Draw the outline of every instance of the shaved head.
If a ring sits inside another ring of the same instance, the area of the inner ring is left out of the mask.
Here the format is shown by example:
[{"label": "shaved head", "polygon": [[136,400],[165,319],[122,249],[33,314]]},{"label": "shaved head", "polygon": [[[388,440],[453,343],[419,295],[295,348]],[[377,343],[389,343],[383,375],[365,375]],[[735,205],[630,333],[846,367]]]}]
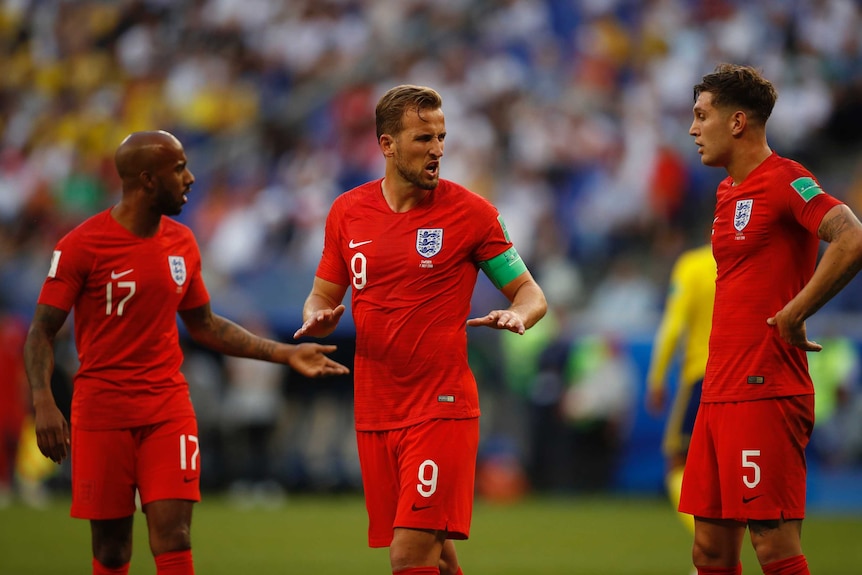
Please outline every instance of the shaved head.
[{"label": "shaved head", "polygon": [[164,130],[133,132],[120,143],[115,153],[115,165],[122,182],[123,199],[130,205],[145,206],[147,210],[159,215],[178,215],[187,201],[187,196],[194,181],[194,176],[188,168],[186,155],[182,143],[174,136]]},{"label": "shaved head", "polygon": [[135,132],[127,136],[118,147],[115,154],[115,163],[117,171],[124,184],[131,183],[145,171],[152,171],[165,161],[170,159],[175,152],[182,149],[182,145],[176,137],[166,131],[146,131],[142,132]]}]

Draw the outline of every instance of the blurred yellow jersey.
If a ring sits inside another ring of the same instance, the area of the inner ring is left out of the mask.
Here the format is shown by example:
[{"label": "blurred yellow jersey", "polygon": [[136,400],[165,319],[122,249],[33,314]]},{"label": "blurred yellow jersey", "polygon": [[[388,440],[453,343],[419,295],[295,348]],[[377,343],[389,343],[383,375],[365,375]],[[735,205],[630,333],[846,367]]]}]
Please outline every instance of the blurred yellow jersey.
[{"label": "blurred yellow jersey", "polygon": [[716,266],[710,244],[685,251],[678,259],[673,268],[663,317],[655,338],[647,381],[649,389],[664,387],[675,352],[680,349],[680,386],[688,386],[703,379],[706,367],[715,293]]}]

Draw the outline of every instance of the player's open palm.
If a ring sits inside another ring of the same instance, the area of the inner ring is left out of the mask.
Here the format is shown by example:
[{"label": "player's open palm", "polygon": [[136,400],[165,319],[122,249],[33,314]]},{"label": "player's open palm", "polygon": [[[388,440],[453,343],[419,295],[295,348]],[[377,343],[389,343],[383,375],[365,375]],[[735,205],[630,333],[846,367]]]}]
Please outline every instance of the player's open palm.
[{"label": "player's open palm", "polygon": [[337,349],[335,345],[326,345],[315,343],[301,343],[296,346],[288,361],[289,365],[297,372],[308,377],[321,377],[348,374],[350,370],[345,366],[331,359],[325,354],[333,352]]},{"label": "player's open palm", "polygon": [[341,304],[332,309],[324,309],[316,311],[310,315],[300,328],[294,335],[294,340],[305,336],[316,337],[324,337],[332,332],[337,325],[346,308]]},{"label": "player's open palm", "polygon": [[493,310],[485,316],[467,320],[467,325],[472,327],[481,326],[485,326],[497,329],[502,329],[523,335],[526,330],[523,318],[516,312],[509,310]]}]

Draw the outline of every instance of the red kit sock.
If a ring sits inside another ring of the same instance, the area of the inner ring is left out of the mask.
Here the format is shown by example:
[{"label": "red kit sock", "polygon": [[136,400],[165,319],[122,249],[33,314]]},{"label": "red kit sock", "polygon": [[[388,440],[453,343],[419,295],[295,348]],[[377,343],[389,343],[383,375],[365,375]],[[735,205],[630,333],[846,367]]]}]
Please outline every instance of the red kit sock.
[{"label": "red kit sock", "polygon": [[108,568],[101,564],[97,559],[93,558],[92,563],[92,571],[93,575],[127,575],[129,570],[129,563],[116,568]]},{"label": "red kit sock", "polygon": [[194,569],[191,550],[167,552],[155,556],[155,562],[157,571],[157,575],[194,575]]},{"label": "red kit sock", "polygon": [[393,573],[393,575],[440,575],[440,571],[438,567],[416,567],[414,568],[410,568],[403,570],[398,571]]},{"label": "red kit sock", "polygon": [[697,575],[741,575],[742,571],[742,564],[740,563],[733,567],[697,567]]},{"label": "red kit sock", "polygon": [[762,566],[762,570],[765,575],[811,575],[808,566],[807,561],[804,555],[799,555],[793,557],[769,563]]}]

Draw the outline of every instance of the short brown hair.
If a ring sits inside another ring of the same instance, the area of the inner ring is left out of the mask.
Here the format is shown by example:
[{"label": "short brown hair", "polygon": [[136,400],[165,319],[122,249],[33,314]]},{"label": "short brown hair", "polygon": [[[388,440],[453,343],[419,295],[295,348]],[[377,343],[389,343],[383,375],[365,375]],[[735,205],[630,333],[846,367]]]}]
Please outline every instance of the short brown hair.
[{"label": "short brown hair", "polygon": [[442,99],[438,92],[428,87],[413,85],[399,85],[387,91],[379,100],[375,110],[377,139],[384,134],[397,135],[403,128],[402,119],[405,112],[414,109],[421,115],[421,110],[435,110],[442,107]]},{"label": "short brown hair", "polygon": [[701,83],[694,86],[694,101],[703,92],[708,92],[712,94],[714,107],[737,107],[743,110],[755,120],[765,125],[771,114],[778,96],[774,86],[757,70],[752,67],[726,63],[716,65],[714,72],[703,76]]}]

